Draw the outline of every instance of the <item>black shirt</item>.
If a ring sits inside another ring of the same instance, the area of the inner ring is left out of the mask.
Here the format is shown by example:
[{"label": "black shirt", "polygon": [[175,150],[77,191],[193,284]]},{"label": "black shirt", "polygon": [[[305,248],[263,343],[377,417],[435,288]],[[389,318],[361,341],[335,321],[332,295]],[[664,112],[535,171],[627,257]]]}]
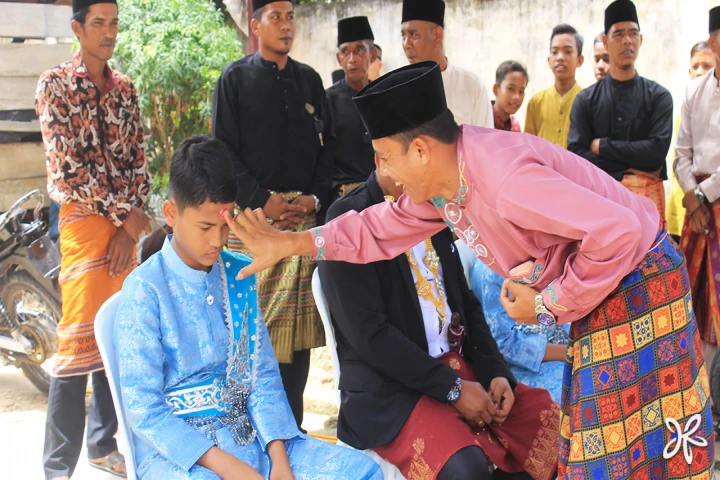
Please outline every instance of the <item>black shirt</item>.
[{"label": "black shirt", "polygon": [[[288,58],[287,66],[280,71],[276,63],[265,60],[258,53],[229,64],[218,80],[213,101],[212,131],[214,137],[224,141],[231,151],[238,187],[237,203],[242,208],[263,208],[270,195],[269,191],[300,191],[317,196],[326,210],[328,203],[328,194],[330,186],[330,145],[333,140],[332,122],[327,100],[320,76],[311,67]],[[324,148],[318,133],[322,132]]]},{"label": "black shirt", "polygon": [[[667,179],[666,158],[671,143],[673,102],[668,90],[656,83],[640,76],[636,73],[633,79],[626,81],[615,80],[609,75],[579,93],[574,102],[571,114],[571,123],[568,140],[568,150],[585,158],[618,180],[622,180],[624,172],[630,168],[648,172],[661,171],[661,179]],[[589,148],[594,138],[600,138],[600,155],[593,154]]]},{"label": "black shirt", "polygon": [[354,104],[352,98],[357,92],[348,85],[345,77],[327,89],[327,95],[332,110],[333,124],[336,137],[333,169],[332,170],[332,187],[334,191],[340,185],[358,182],[364,182],[375,169],[374,160],[374,152],[370,137]]}]

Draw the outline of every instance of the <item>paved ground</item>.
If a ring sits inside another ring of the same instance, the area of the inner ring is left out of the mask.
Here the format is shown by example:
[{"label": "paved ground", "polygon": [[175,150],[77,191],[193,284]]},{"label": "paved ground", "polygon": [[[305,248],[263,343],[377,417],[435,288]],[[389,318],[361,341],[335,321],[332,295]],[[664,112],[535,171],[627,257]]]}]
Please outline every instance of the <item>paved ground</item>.
[{"label": "paved ground", "polygon": [[[43,480],[42,456],[47,399],[35,389],[19,370],[12,367],[0,367],[0,479]],[[305,394],[305,415],[304,428],[310,432],[334,436],[337,419],[336,399],[332,377],[330,360],[325,349],[316,349],[312,356],[310,376]],[[99,471],[89,466],[85,460],[88,453],[83,449],[73,480],[117,480],[117,477]]]}]

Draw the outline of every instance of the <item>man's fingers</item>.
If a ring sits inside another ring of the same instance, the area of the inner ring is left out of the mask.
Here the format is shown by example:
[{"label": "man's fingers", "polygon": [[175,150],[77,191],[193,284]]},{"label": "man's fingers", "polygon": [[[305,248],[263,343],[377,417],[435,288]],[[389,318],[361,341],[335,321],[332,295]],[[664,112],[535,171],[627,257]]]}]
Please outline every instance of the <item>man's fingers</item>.
[{"label": "man's fingers", "polygon": [[262,209],[259,208],[253,211],[255,218],[260,223],[265,223],[267,222],[267,218],[264,213]]},{"label": "man's fingers", "polygon": [[236,280],[241,280],[257,273],[263,270],[263,266],[260,265],[253,261],[251,264],[243,268],[239,273]]},{"label": "man's fingers", "polygon": [[286,207],[286,212],[307,213],[307,208],[303,207],[300,205],[292,203],[289,203]]},{"label": "man's fingers", "polygon": [[224,219],[232,231],[237,235],[240,231],[244,231],[244,229],[238,221],[226,210],[223,214]]},{"label": "man's fingers", "polygon": [[488,408],[487,410],[481,410],[479,413],[482,420],[485,424],[486,425],[491,423],[493,418],[493,414],[491,414]]}]

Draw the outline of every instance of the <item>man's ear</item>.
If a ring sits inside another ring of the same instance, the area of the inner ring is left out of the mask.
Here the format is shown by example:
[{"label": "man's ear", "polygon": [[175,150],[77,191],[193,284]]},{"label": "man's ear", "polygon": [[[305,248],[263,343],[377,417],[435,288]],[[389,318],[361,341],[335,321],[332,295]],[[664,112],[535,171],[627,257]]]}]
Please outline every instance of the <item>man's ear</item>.
[{"label": "man's ear", "polygon": [[495,97],[497,97],[499,92],[500,85],[496,83],[493,86],[493,93]]},{"label": "man's ear", "polygon": [[79,38],[81,33],[84,33],[84,27],[81,23],[76,20],[72,19],[74,20],[71,20],[71,28],[74,34],[77,38]]},{"label": "man's ear", "polygon": [[338,62],[338,63],[341,67],[342,68],[343,66],[340,60],[340,53],[338,52],[336,52],[336,58]]},{"label": "man's ear", "polygon": [[250,26],[250,28],[253,33],[256,37],[259,37],[259,23],[257,20],[253,19],[251,19]]},{"label": "man's ear", "polygon": [[436,47],[442,46],[443,45],[444,35],[444,28],[438,25],[434,27],[432,32],[433,34]]},{"label": "man's ear", "polygon": [[179,212],[177,205],[174,200],[170,199],[171,200],[166,200],[163,204],[162,209],[165,220],[168,226],[174,227],[177,221],[177,217]]},{"label": "man's ear", "polygon": [[423,165],[427,165],[429,162],[430,151],[430,147],[426,136],[420,136],[413,140],[411,147],[416,150],[418,157]]},{"label": "man's ear", "polygon": [[372,63],[376,61],[378,56],[378,49],[374,46],[373,46],[370,51],[370,63]]},{"label": "man's ear", "polygon": [[582,55],[581,54],[578,58],[578,62],[577,67],[581,67],[583,65],[584,61],[584,56]]}]

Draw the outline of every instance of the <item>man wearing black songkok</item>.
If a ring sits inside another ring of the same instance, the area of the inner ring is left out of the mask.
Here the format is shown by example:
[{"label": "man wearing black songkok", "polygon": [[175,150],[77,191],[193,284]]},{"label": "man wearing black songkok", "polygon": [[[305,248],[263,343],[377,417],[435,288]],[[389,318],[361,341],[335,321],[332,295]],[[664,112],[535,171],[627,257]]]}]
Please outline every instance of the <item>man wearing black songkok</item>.
[{"label": "man wearing black songkok", "polygon": [[[252,31],[259,39],[259,52],[227,65],[218,81],[213,102],[213,136],[223,141],[231,151],[238,187],[237,205],[241,208],[262,208],[276,228],[301,231],[315,226],[329,205],[331,147],[333,136],[330,109],[320,76],[312,68],[288,57],[295,35],[294,9],[291,1],[253,0]],[[311,257],[296,257],[258,275],[258,290],[261,306],[279,364],[284,386],[299,427],[302,423],[303,413],[302,397],[309,371],[310,349],[324,345],[324,331],[312,297],[311,280],[315,265]],[[231,235],[228,246],[233,250],[243,252],[243,245]]]},{"label": "man wearing black songkok", "polygon": [[331,199],[336,200],[364,182],[374,169],[374,152],[369,135],[352,100],[353,96],[368,85],[370,64],[375,60],[377,52],[373,46],[374,36],[367,17],[361,16],[341,19],[338,23],[337,59],[344,72],[343,78],[328,89],[327,93],[332,111],[334,128],[336,136],[335,151],[333,158]]},{"label": "man wearing black songkok", "polygon": [[594,85],[579,93],[573,105],[568,143],[569,150],[585,158],[621,182],[633,192],[647,197],[654,201],[663,219],[665,210],[665,198],[663,180],[667,179],[666,156],[671,143],[673,102],[670,93],[662,86],[641,76],[636,72],[635,62],[643,41],[636,9],[631,0],[616,0],[605,10],[605,32],[603,42],[610,56],[610,73]]}]

